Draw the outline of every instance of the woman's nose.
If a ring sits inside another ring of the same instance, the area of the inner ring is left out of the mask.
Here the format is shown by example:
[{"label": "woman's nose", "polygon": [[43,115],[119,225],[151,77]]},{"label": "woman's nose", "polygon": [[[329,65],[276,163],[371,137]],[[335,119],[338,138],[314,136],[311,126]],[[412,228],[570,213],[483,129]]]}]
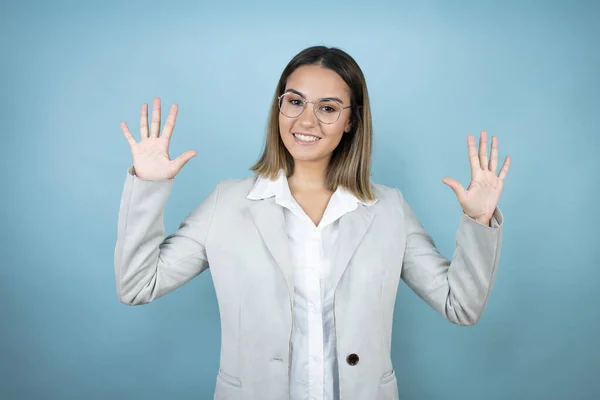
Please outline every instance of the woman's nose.
[{"label": "woman's nose", "polygon": [[314,111],[314,105],[311,103],[307,103],[305,108],[298,118],[299,120],[298,122],[303,126],[314,126],[318,125],[318,120]]}]

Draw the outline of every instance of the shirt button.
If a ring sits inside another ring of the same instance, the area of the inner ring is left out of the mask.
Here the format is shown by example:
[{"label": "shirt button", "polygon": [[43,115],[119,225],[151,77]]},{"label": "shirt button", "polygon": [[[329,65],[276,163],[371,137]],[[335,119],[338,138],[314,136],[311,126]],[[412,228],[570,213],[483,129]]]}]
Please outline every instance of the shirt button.
[{"label": "shirt button", "polygon": [[353,353],[349,355],[348,355],[346,360],[348,364],[352,366],[356,365],[359,361],[359,358],[357,354]]}]

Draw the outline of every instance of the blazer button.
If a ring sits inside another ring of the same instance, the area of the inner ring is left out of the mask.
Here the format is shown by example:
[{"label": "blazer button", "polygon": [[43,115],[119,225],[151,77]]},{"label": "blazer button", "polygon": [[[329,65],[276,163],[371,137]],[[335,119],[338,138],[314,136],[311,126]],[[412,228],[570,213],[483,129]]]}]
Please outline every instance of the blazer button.
[{"label": "blazer button", "polygon": [[348,355],[346,360],[348,364],[352,366],[356,365],[359,361],[359,357],[357,354],[353,353],[349,355]]}]

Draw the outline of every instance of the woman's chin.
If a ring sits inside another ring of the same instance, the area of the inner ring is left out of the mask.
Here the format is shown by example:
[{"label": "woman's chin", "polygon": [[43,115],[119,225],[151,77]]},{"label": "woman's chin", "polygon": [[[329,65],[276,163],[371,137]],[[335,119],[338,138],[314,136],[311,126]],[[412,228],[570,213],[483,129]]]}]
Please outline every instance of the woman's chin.
[{"label": "woman's chin", "polygon": [[322,161],[327,158],[331,154],[324,154],[324,150],[322,146],[320,146],[321,143],[309,146],[299,144],[293,141],[286,143],[284,142],[285,146],[292,157],[295,161],[304,162],[318,162]]},{"label": "woman's chin", "polygon": [[310,152],[294,151],[290,152],[290,153],[295,162],[304,162],[302,163],[311,162],[321,162],[328,158],[327,156],[316,152]]}]

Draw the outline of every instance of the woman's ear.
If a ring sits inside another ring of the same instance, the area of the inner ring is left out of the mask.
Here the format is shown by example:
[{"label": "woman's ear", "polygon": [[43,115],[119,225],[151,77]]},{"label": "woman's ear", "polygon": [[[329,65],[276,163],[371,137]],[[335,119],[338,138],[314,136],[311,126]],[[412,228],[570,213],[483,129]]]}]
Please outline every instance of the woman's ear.
[{"label": "woman's ear", "polygon": [[352,119],[349,119],[344,130],[344,133],[349,133],[352,129]]}]

